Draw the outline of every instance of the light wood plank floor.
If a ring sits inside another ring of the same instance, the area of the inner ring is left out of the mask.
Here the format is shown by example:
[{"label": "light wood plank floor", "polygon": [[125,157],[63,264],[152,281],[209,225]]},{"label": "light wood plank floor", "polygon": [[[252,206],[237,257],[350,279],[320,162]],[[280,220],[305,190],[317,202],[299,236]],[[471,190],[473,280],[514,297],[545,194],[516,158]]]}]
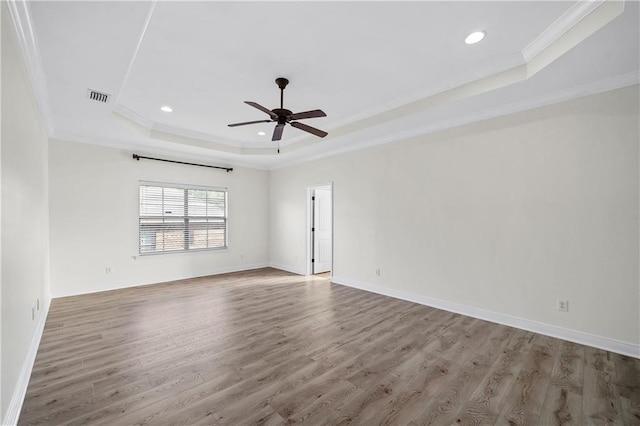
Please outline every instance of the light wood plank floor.
[{"label": "light wood plank floor", "polygon": [[298,276],[272,269],[257,270],[53,300],[18,424],[92,424],[109,425],[154,424],[224,425],[304,423],[311,424],[413,425],[490,424],[586,425],[591,424],[640,424],[640,360],[330,283],[328,279]]}]

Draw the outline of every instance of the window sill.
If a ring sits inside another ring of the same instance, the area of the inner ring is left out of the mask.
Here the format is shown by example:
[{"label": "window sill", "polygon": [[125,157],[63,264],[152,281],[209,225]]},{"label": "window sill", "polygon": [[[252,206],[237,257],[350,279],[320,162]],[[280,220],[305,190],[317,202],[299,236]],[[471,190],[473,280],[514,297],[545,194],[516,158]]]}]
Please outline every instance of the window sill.
[{"label": "window sill", "polygon": [[135,258],[140,257],[152,257],[161,255],[180,254],[196,253],[217,252],[225,252],[230,248],[226,245],[225,247],[215,248],[194,249],[188,250],[178,250],[157,252],[143,253],[139,253],[133,257]]}]

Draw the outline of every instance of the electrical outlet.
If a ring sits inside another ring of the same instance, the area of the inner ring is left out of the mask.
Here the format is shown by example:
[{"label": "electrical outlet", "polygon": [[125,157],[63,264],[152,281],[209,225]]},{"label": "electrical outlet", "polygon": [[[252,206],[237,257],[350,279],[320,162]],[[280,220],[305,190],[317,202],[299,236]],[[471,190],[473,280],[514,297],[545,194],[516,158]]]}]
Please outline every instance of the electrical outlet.
[{"label": "electrical outlet", "polygon": [[36,303],[36,307],[39,312],[40,308],[39,298],[37,298]]},{"label": "electrical outlet", "polygon": [[32,308],[32,321],[35,320],[35,308]]},{"label": "electrical outlet", "polygon": [[106,274],[110,274],[111,272],[111,268],[112,267],[109,266],[105,267],[105,272]]},{"label": "electrical outlet", "polygon": [[562,299],[558,299],[557,302],[557,310],[560,311],[564,312],[568,312],[569,307],[568,302],[568,300]]},{"label": "electrical outlet", "polygon": [[377,276],[381,276],[381,272],[380,269],[376,269],[376,271],[375,271]]}]

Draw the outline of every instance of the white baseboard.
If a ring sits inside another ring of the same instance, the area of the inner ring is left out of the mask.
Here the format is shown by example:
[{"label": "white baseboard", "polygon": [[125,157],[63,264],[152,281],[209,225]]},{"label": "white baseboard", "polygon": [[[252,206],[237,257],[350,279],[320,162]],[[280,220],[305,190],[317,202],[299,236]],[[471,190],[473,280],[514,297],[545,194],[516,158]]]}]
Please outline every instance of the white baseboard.
[{"label": "white baseboard", "polygon": [[62,291],[52,290],[52,298],[56,298],[74,296],[121,289],[133,287],[150,285],[167,282],[201,277],[236,272],[240,272],[263,268],[271,266],[266,262],[261,263],[248,264],[222,268],[218,268],[207,272],[204,274],[189,275],[181,274],[161,276],[153,279],[153,281],[123,281],[112,284],[111,283],[94,287],[90,289],[86,289],[74,291]]},{"label": "white baseboard", "polygon": [[4,418],[1,425],[16,425],[19,417],[29,382],[31,374],[46,321],[50,305],[51,300],[44,300],[43,308],[40,315],[26,356],[17,381],[12,397],[10,401]]},{"label": "white baseboard", "polygon": [[276,263],[270,262],[269,267],[300,275],[306,275],[306,271],[303,270],[299,268],[293,266],[280,264]]},{"label": "white baseboard", "polygon": [[338,284],[420,304],[488,321],[525,330],[613,352],[640,359],[640,345],[569,329],[553,325],[486,310],[466,305],[459,304],[409,292],[394,289],[334,276],[332,282]]}]

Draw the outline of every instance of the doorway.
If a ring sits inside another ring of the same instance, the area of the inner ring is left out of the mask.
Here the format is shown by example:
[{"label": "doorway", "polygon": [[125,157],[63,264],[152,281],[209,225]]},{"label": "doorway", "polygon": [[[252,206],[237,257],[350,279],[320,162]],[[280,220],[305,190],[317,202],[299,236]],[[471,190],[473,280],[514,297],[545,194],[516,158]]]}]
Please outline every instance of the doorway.
[{"label": "doorway", "polygon": [[333,249],[333,184],[323,184],[325,185],[312,186],[307,188],[307,239],[308,243],[307,256],[307,274],[312,275],[324,273],[332,273]]}]

